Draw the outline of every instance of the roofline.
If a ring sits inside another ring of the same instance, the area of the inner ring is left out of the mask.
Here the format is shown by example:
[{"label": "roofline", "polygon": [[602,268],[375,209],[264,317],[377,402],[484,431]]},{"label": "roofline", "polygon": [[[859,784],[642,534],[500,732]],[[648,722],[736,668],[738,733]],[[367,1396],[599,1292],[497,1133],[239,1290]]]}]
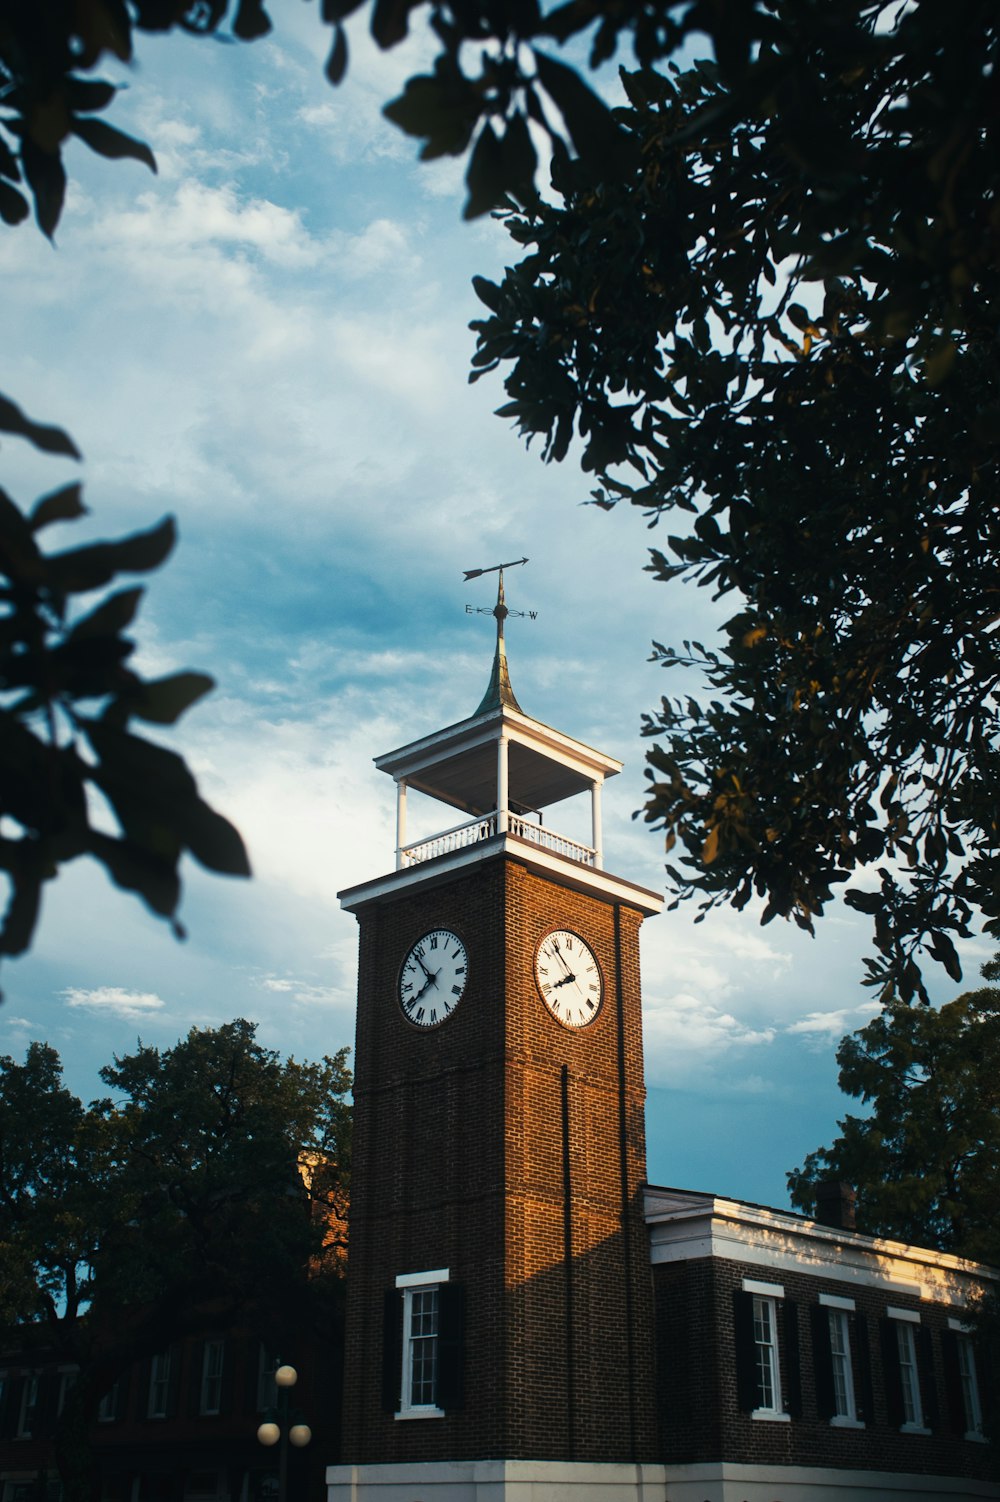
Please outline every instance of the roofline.
[{"label": "roofline", "polygon": [[497,858],[512,859],[562,885],[606,901],[621,903],[636,909],[648,917],[663,911],[664,896],[601,869],[590,867],[543,849],[508,832],[343,890],[337,894],[341,907],[353,912],[368,904],[419,886],[439,885]]},{"label": "roofline", "polygon": [[653,1264],[714,1256],[767,1268],[775,1273],[806,1272],[846,1284],[877,1285],[918,1298],[961,1303],[981,1284],[1000,1285],[1000,1269],[951,1254],[830,1226],[790,1211],[779,1210],[714,1194],[646,1185],[644,1189],[645,1219],[650,1232],[650,1253]]},{"label": "roofline", "polygon": [[544,744],[564,756],[571,756],[606,778],[617,774],[622,770],[623,762],[606,754],[506,705],[480,715],[476,715],[374,758],[376,768],[390,775],[404,774],[404,765],[414,771],[439,759],[442,747],[453,743],[471,745],[486,743],[492,738],[490,732],[499,727],[506,727],[521,732],[525,740]]}]

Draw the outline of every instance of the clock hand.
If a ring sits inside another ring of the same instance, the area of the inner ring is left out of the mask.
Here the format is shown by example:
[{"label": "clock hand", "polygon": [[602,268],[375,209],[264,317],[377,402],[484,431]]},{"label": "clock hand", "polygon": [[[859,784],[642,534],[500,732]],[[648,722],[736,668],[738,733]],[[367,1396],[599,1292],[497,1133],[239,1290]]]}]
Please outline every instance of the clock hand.
[{"label": "clock hand", "polygon": [[566,971],[569,978],[574,978],[569,966],[562,954],[557,942],[553,940],[552,948],[564,970]]},{"label": "clock hand", "polygon": [[565,977],[554,983],[553,988],[554,989],[576,982],[577,978],[575,974],[570,971]]}]

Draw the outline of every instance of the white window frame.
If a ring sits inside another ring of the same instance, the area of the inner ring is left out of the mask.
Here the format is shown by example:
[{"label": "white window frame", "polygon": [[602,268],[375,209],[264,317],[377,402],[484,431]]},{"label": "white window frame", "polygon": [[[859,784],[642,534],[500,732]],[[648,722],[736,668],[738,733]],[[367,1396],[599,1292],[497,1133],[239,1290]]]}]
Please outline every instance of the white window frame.
[{"label": "white window frame", "polygon": [[966,1425],[965,1440],[985,1442],[981,1396],[979,1386],[974,1345],[969,1326],[949,1316],[948,1327],[955,1335],[960,1382]]},{"label": "white window frame", "polygon": [[199,1395],[199,1415],[204,1416],[217,1416],[221,1411],[223,1365],[225,1357],[225,1340],[221,1339],[205,1340],[203,1348]]},{"label": "white window frame", "polygon": [[171,1354],[169,1350],[154,1355],[151,1362],[147,1407],[147,1417],[151,1419],[164,1419],[168,1416],[171,1369]]},{"label": "white window frame", "polygon": [[900,1432],[926,1434],[932,1432],[925,1426],[923,1403],[920,1387],[920,1376],[914,1326],[919,1327],[921,1323],[919,1314],[912,1310],[889,1307],[886,1314],[894,1325],[899,1363],[904,1419]]},{"label": "white window frame", "polygon": [[432,1334],[414,1333],[415,1319],[419,1318],[425,1295],[437,1293],[441,1285],[449,1282],[449,1269],[439,1269],[424,1272],[397,1275],[394,1286],[403,1293],[401,1400],[395,1419],[416,1419],[445,1417],[445,1412],[436,1402],[424,1403],[413,1402],[413,1376],[417,1344],[433,1339],[434,1381],[437,1385],[440,1327],[440,1300],[436,1301],[436,1317],[435,1328]]},{"label": "white window frame", "polygon": [[[762,1384],[770,1386],[772,1403],[755,1407],[750,1413],[751,1419],[775,1422],[790,1422],[790,1415],[784,1410],[781,1376],[782,1368],[778,1330],[778,1304],[784,1297],[784,1285],[767,1283],[745,1277],[742,1282],[743,1291],[753,1296],[754,1361],[755,1383],[759,1391]],[[763,1340],[758,1338],[758,1330],[763,1330],[767,1338]]]},{"label": "white window frame", "polygon": [[24,1378],[18,1414],[18,1420],[15,1438],[26,1439],[31,1438],[35,1412],[37,1407],[39,1388],[39,1377],[37,1373],[27,1373]]},{"label": "white window frame", "polygon": [[118,1402],[120,1387],[120,1380],[116,1378],[112,1385],[100,1400],[97,1411],[97,1421],[103,1424],[115,1421],[118,1416]]},{"label": "white window frame", "polygon": [[[853,1357],[849,1316],[857,1308],[854,1298],[820,1292],[818,1303],[827,1310],[829,1326],[834,1398],[836,1410],[829,1420],[832,1427],[851,1428],[864,1428],[865,1424],[858,1414],[853,1368]],[[839,1332],[841,1348],[838,1352],[835,1332]]]}]

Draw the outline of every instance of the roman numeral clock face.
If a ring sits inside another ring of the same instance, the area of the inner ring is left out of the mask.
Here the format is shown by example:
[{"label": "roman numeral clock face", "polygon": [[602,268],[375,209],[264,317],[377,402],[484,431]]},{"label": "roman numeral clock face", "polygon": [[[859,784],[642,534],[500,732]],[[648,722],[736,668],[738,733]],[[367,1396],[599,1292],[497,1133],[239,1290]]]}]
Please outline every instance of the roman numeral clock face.
[{"label": "roman numeral clock face", "polygon": [[453,1013],[465,990],[468,966],[467,952],[464,943],[451,930],[439,929],[427,933],[411,947],[401,967],[398,985],[399,1002],[405,1017],[415,1026],[426,1029],[438,1026]]},{"label": "roman numeral clock face", "polygon": [[549,933],[539,945],[535,963],[536,979],[543,1001],[555,1019],[565,1027],[582,1028],[594,1021],[600,1012],[603,998],[603,979],[593,952],[579,936],[569,931],[561,930]]}]

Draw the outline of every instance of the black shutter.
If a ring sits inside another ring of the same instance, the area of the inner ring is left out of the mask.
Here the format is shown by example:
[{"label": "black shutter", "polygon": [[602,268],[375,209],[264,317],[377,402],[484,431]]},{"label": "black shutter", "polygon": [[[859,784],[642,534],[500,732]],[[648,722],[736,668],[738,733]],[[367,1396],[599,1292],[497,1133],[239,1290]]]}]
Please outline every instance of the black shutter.
[{"label": "black shutter", "polygon": [[177,1415],[180,1387],[181,1372],[183,1353],[183,1347],[179,1345],[174,1345],[169,1348],[168,1382],[167,1389],[166,1418],[172,1418]]},{"label": "black shutter", "polygon": [[234,1360],[233,1341],[227,1338],[223,1343],[219,1410],[221,1414],[227,1414],[233,1409]]},{"label": "black shutter", "polygon": [[[785,1350],[785,1411],[793,1418],[800,1418],[802,1412],[800,1346],[799,1339],[798,1305],[788,1298],[778,1301],[782,1319]],[[781,1358],[781,1352],[779,1348],[779,1363]]]},{"label": "black shutter", "polygon": [[948,1428],[955,1436],[964,1436],[967,1428],[958,1349],[959,1335],[953,1330],[947,1329],[942,1332],[942,1361]]},{"label": "black shutter", "polygon": [[974,1340],[973,1345],[973,1352],[983,1418],[983,1430],[989,1435],[996,1413],[997,1402],[995,1377],[996,1371],[995,1363],[1000,1353],[995,1346]]},{"label": "black shutter", "polygon": [[738,1406],[744,1413],[751,1413],[758,1405],[758,1401],[753,1313],[753,1295],[738,1289],[734,1291],[734,1356]]},{"label": "black shutter", "polygon": [[24,1381],[24,1377],[13,1377],[8,1373],[5,1378],[3,1386],[3,1402],[0,1414],[0,1438],[9,1439],[16,1435]]},{"label": "black shutter", "polygon": [[136,1418],[142,1420],[148,1419],[149,1415],[150,1387],[152,1363],[149,1357],[143,1359],[136,1365],[136,1379],[133,1401],[133,1413]]},{"label": "black shutter", "polygon": [[440,1285],[438,1292],[439,1329],[436,1403],[448,1413],[464,1407],[463,1380],[464,1356],[465,1291],[463,1284],[450,1282]]},{"label": "black shutter", "polygon": [[858,1418],[867,1423],[875,1422],[874,1387],[873,1383],[869,1321],[866,1315],[858,1313],[850,1321],[853,1347],[856,1347],[860,1382],[858,1401]]},{"label": "black shutter", "polygon": [[135,1380],[136,1367],[126,1367],[118,1376],[115,1392],[114,1417],[116,1421],[127,1418],[130,1393]]},{"label": "black shutter", "polygon": [[921,1326],[915,1330],[916,1340],[917,1361],[921,1391],[924,1427],[934,1430],[940,1427],[940,1419],[937,1392],[933,1337],[932,1332],[929,1328]]},{"label": "black shutter", "polygon": [[188,1353],[189,1362],[187,1392],[187,1411],[190,1416],[199,1416],[201,1412],[201,1380],[206,1342],[202,1339],[191,1343]]},{"label": "black shutter", "polygon": [[814,1376],[817,1413],[819,1418],[829,1420],[836,1414],[829,1315],[826,1306],[815,1304],[810,1307]]},{"label": "black shutter", "polygon": [[887,1407],[887,1420],[890,1425],[899,1428],[904,1422],[903,1394],[899,1354],[895,1325],[895,1321],[887,1317],[882,1317],[879,1322],[882,1348],[884,1381]]},{"label": "black shutter", "polygon": [[382,1407],[384,1412],[393,1413],[399,1411],[401,1404],[403,1290],[392,1289],[386,1291],[384,1298],[383,1340],[382,1347]]}]

